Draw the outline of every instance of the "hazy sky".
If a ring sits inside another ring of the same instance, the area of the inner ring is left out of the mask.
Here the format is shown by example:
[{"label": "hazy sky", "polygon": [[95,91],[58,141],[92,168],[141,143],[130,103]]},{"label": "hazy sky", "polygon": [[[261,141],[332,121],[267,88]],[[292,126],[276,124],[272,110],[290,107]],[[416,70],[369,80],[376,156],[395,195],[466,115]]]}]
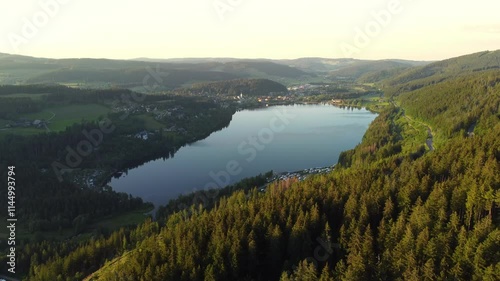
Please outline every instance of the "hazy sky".
[{"label": "hazy sky", "polygon": [[308,0],[84,0],[26,0],[18,1],[0,0],[0,52],[45,57],[83,57],[127,59],[140,57],[163,58],[188,57],[230,57],[247,58],[350,57],[368,59],[398,58],[420,60],[437,60],[480,51],[500,49],[500,0]]}]

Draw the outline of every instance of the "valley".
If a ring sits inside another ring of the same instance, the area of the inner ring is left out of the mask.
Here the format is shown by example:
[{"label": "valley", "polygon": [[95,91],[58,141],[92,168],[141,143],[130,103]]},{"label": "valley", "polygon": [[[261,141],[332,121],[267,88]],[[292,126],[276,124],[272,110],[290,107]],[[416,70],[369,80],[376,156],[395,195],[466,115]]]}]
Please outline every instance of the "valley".
[{"label": "valley", "polygon": [[[500,269],[498,254],[500,133],[500,74],[495,64],[500,52],[495,50],[434,62],[303,59],[285,61],[239,60],[219,61],[200,59],[195,62],[169,61],[58,60],[2,55],[0,97],[0,166],[15,165],[25,176],[19,178],[19,242],[17,258],[20,273],[15,278],[35,280],[255,280],[495,280]],[[142,77],[153,79],[151,63],[159,64],[161,74],[153,84],[142,84]],[[2,273],[6,264],[2,255]]]}]

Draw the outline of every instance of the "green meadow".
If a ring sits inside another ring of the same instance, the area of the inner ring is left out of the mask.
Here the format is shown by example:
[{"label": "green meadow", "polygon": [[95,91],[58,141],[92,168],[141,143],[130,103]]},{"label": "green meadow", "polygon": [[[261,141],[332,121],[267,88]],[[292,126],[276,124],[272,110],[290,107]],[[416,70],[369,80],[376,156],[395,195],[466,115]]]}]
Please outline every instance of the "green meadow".
[{"label": "green meadow", "polygon": [[52,131],[63,131],[67,127],[82,121],[91,121],[96,120],[100,117],[106,116],[110,109],[104,106],[96,104],[87,104],[83,105],[65,105],[47,108],[40,112],[25,115],[22,117],[32,120],[40,119],[41,120],[49,121],[48,128]]}]

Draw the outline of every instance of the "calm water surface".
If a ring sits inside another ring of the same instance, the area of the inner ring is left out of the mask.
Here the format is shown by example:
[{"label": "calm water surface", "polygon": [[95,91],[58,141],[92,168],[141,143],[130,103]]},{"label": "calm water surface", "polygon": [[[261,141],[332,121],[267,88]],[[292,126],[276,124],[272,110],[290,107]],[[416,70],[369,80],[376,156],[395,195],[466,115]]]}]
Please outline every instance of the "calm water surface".
[{"label": "calm water surface", "polygon": [[149,162],[124,174],[119,178],[113,179],[110,184],[115,190],[132,194],[157,205],[162,205],[181,194],[185,194],[208,187],[219,187],[236,182],[243,178],[249,177],[272,170],[276,172],[295,171],[307,168],[331,166],[336,163],[341,152],[355,147],[361,140],[366,130],[377,115],[363,109],[344,109],[328,105],[295,105],[291,106],[280,106],[254,110],[244,110],[236,113],[228,127],[212,134],[205,139],[183,147],[171,158],[165,160],[161,159]]}]

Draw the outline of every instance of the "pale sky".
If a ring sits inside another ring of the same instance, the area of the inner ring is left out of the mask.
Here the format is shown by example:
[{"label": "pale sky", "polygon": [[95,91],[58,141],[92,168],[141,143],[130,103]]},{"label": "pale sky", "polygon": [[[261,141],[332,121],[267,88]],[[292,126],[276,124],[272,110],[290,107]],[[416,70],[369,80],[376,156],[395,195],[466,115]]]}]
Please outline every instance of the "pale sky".
[{"label": "pale sky", "polygon": [[311,57],[374,59],[394,58],[420,60],[438,60],[480,51],[500,49],[500,0],[281,0],[63,0],[0,0],[0,52],[52,58],[82,57],[124,59],[141,57],[162,58],[201,57],[274,58],[272,59]]}]

